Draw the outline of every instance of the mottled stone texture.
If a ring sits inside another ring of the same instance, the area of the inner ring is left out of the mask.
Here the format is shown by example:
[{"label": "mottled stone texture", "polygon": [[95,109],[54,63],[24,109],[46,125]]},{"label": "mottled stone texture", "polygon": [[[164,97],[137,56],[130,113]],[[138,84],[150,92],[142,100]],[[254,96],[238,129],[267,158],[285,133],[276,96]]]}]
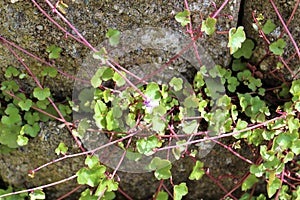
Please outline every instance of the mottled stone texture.
[{"label": "mottled stone texture", "polygon": [[[99,45],[105,38],[105,34],[109,27],[123,31],[146,27],[170,28],[183,34],[186,29],[173,19],[177,13],[184,9],[183,1],[172,0],[164,1],[91,1],[75,0],[77,1],[66,0],[65,3],[69,5],[65,16],[90,43],[94,46]],[[83,60],[91,50],[78,43],[70,38],[66,39],[65,34],[61,31],[42,14],[34,5],[31,1],[19,1],[15,3],[11,3],[7,1],[0,1],[0,20],[1,36],[13,42],[43,59],[48,60],[48,54],[45,49],[53,44],[63,49],[61,58],[55,61],[55,66],[67,73],[75,76],[82,63]],[[230,60],[227,45],[227,34],[216,34],[211,37],[204,36],[199,42],[211,55],[217,64],[228,65]],[[217,31],[225,31],[232,27],[236,27],[239,7],[239,0],[230,1],[221,13],[218,19]],[[49,86],[55,95],[62,98],[72,93],[73,80],[60,75],[56,79],[46,79],[44,82],[45,86]],[[205,18],[216,10],[209,0],[203,1],[189,1],[195,30],[199,25],[201,17]],[[10,65],[17,66],[22,69],[24,69],[9,52],[1,47],[0,56],[0,67],[2,72]],[[32,59],[17,51],[31,69],[37,76],[41,70],[45,65]],[[51,10],[42,0],[38,2],[52,18],[69,31],[71,31]],[[36,84],[32,81],[28,81],[26,85],[29,91]],[[220,0],[215,2],[218,8],[224,2]],[[233,20],[229,19],[226,15],[231,15]],[[1,73],[0,79],[4,77]]]}]

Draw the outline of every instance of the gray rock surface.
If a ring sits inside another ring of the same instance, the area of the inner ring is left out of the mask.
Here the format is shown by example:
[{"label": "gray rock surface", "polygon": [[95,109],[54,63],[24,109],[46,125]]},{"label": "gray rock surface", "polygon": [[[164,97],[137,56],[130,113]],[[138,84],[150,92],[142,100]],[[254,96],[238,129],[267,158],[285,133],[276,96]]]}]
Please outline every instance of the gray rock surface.
[{"label": "gray rock surface", "polygon": [[[175,0],[151,2],[142,0],[138,1],[70,1],[63,1],[69,5],[65,16],[92,45],[96,46],[105,40],[105,34],[109,27],[123,31],[146,27],[170,28],[183,34],[186,29],[173,19],[177,13],[183,10],[184,6],[180,1]],[[55,61],[55,66],[68,74],[75,75],[82,64],[83,60],[90,51],[89,49],[78,43],[70,38],[66,39],[65,34],[54,25],[29,1],[21,1],[13,3],[6,1],[0,1],[0,19],[1,36],[13,42],[32,53],[48,61],[48,54],[45,49],[53,44],[62,48],[61,58]],[[205,36],[198,41],[212,56],[216,64],[227,65],[230,60],[226,40],[228,34],[216,34],[210,38]],[[236,26],[239,8],[239,0],[229,2],[222,12],[218,20],[217,31],[226,31],[230,28]],[[59,75],[56,79],[46,79],[44,85],[50,87],[56,96],[64,97],[72,93],[73,80]],[[199,24],[201,17],[206,18],[215,10],[210,1],[189,1],[192,13],[194,28],[196,29]],[[1,46],[0,57],[4,59],[0,60],[1,72],[10,65],[17,66],[23,68],[10,53]],[[46,66],[32,59],[17,51],[37,77],[41,69]],[[47,12],[55,20],[63,27],[71,31],[49,8],[44,2],[38,2]],[[34,82],[28,82],[27,85],[30,88],[34,87]],[[217,8],[224,1],[216,1]],[[228,19],[224,14],[231,15],[233,20]],[[0,74],[0,80],[4,77]]]}]

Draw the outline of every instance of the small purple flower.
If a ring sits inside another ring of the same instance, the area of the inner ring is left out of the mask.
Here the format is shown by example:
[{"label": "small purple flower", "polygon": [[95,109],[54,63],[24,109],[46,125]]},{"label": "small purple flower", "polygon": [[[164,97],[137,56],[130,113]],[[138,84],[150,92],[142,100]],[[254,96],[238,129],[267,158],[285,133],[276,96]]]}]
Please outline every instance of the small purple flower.
[{"label": "small purple flower", "polygon": [[150,98],[147,99],[143,101],[145,102],[143,102],[146,107],[146,110],[148,113],[152,113],[152,110],[159,105],[159,100],[156,100],[154,101]]}]

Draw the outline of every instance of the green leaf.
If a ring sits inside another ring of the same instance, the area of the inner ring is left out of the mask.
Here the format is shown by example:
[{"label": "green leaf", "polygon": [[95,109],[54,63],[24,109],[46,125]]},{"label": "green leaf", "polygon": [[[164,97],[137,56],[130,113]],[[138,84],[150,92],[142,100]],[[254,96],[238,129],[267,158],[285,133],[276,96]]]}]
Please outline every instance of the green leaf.
[{"label": "green leaf", "polygon": [[37,98],[39,100],[44,100],[50,96],[50,90],[51,89],[47,88],[42,89],[38,87],[36,88],[34,88],[33,96]]},{"label": "green leaf", "polygon": [[137,149],[139,153],[144,154],[147,156],[154,154],[154,153],[153,149],[156,148],[161,147],[162,143],[156,136],[151,136],[147,138],[139,139],[136,143]]},{"label": "green leaf", "polygon": [[265,171],[262,164],[258,166],[256,165],[252,165],[250,166],[250,170],[251,174],[253,174],[257,177],[261,177],[264,173]]},{"label": "green leaf", "polygon": [[242,44],[242,47],[236,51],[233,55],[234,58],[239,58],[243,56],[244,58],[249,59],[251,57],[253,49],[254,49],[254,42],[250,39],[247,38]]},{"label": "green leaf", "polygon": [[107,52],[105,48],[104,47],[102,48],[97,52],[94,53],[93,56],[94,59],[101,60],[102,63],[104,64],[106,62],[107,58]]},{"label": "green leaf", "polygon": [[276,26],[275,25],[271,20],[267,20],[267,21],[262,28],[262,31],[266,34],[268,34],[275,30]]},{"label": "green leaf", "polygon": [[16,148],[20,145],[17,144],[17,139],[21,128],[19,127],[21,126],[8,126],[4,124],[0,123],[0,144],[3,144],[1,146],[5,145],[9,147],[10,148]]},{"label": "green leaf", "polygon": [[193,83],[193,85],[194,89],[198,89],[202,88],[205,84],[204,78],[203,77],[203,73],[202,75],[201,71],[198,71],[194,78]]},{"label": "green leaf", "polygon": [[77,136],[82,139],[83,138],[85,133],[86,133],[86,131],[90,126],[89,121],[88,123],[87,119],[82,119],[79,123],[77,130],[78,135]]},{"label": "green leaf", "polygon": [[286,163],[287,163],[293,160],[294,156],[294,153],[290,151],[290,152],[287,153],[284,158],[283,162]]},{"label": "green leaf", "polygon": [[52,78],[55,78],[56,77],[58,73],[56,69],[52,67],[46,67],[46,69],[45,67],[41,73],[42,76],[47,76],[47,75]]},{"label": "green leaf", "polygon": [[20,72],[15,67],[9,66],[5,71],[4,77],[5,76],[7,78],[11,78],[13,76],[14,77],[18,76]]},{"label": "green leaf", "polygon": [[171,83],[169,83],[171,87],[173,87],[175,91],[178,91],[182,89],[183,82],[184,81],[180,78],[173,77],[170,82]]},{"label": "green leaf", "polygon": [[[5,90],[17,92],[19,89],[19,85],[15,82],[17,81],[12,80],[10,81],[3,81],[2,84],[1,90]],[[9,97],[11,98],[10,95]]]},{"label": "green leaf", "polygon": [[174,186],[174,200],[181,200],[183,196],[187,195],[188,193],[188,187],[187,187],[185,182],[182,183]]},{"label": "green leaf", "polygon": [[55,150],[55,152],[58,156],[60,154],[65,155],[68,149],[68,147],[62,142],[61,141],[59,145]]},{"label": "green leaf", "polygon": [[282,56],[281,55],[283,54],[285,46],[286,46],[286,42],[281,38],[276,41],[270,44],[269,49],[272,52],[276,55]]},{"label": "green leaf", "polygon": [[229,79],[228,77],[227,83],[228,81],[228,85],[227,87],[229,91],[233,93],[234,92],[236,91],[237,86],[241,85],[240,84],[240,83],[237,79],[236,77],[230,77]]},{"label": "green leaf", "polygon": [[157,105],[159,106],[154,107],[152,113],[152,114],[160,117],[166,114],[167,110],[165,106],[161,105]]},{"label": "green leaf", "polygon": [[95,155],[92,156],[88,155],[85,160],[85,165],[86,165],[90,168],[92,168],[96,166],[97,165],[99,165],[99,160],[97,156]]},{"label": "green leaf", "polygon": [[156,200],[168,200],[169,196],[168,193],[161,191],[157,194]]},{"label": "green leaf", "polygon": [[22,127],[20,131],[20,134],[24,135],[25,134],[30,135],[32,137],[36,137],[40,130],[40,127],[38,123],[37,122],[32,125],[26,124],[23,126]]},{"label": "green leaf", "polygon": [[280,133],[276,140],[276,142],[282,149],[286,149],[290,147],[292,143],[291,136],[290,138],[290,133],[287,133],[284,132]]},{"label": "green leaf", "polygon": [[30,196],[30,200],[41,200],[46,198],[45,193],[41,190],[36,190],[32,192],[31,192],[29,196]]},{"label": "green leaf", "polygon": [[8,115],[2,116],[1,121],[3,124],[11,126],[12,125],[20,124],[22,120],[20,114],[19,115],[19,110],[12,104],[8,104],[8,105],[4,112],[6,112],[4,113]]},{"label": "green leaf", "polygon": [[142,158],[142,154],[134,152],[127,150],[126,153],[126,158],[130,159],[128,160],[136,161],[136,162],[140,160]]},{"label": "green leaf", "polygon": [[92,196],[93,192],[89,189],[87,189],[83,191],[80,196],[79,200],[98,200],[98,197],[93,195]]},{"label": "green leaf", "polygon": [[104,70],[101,78],[105,81],[107,81],[113,78],[115,72],[114,72],[112,68],[106,67],[101,67],[105,69]]},{"label": "green leaf", "polygon": [[116,182],[112,179],[109,179],[105,178],[101,180],[99,185],[95,193],[96,196],[98,196],[104,193],[104,192],[108,192],[115,191],[118,189],[118,183]]},{"label": "green leaf", "polygon": [[189,97],[185,98],[183,105],[187,108],[198,108],[199,100],[195,95],[190,95]]},{"label": "green leaf", "polygon": [[105,175],[106,167],[101,165],[97,165],[90,169],[88,168],[82,168],[76,173],[77,177],[77,180],[78,184],[86,184],[92,187],[94,187],[98,185],[100,183],[101,179],[105,177]]},{"label": "green leaf", "polygon": [[109,28],[107,34],[106,32],[106,37],[109,38],[109,42],[111,46],[117,46],[119,44],[120,38],[120,31],[112,29],[113,28]]},{"label": "green leaf", "polygon": [[170,161],[168,160],[164,160],[158,157],[156,157],[152,159],[148,167],[149,167],[150,170],[155,170],[155,174],[154,172],[155,177],[159,180],[163,179],[167,179],[171,177],[171,172],[170,170],[172,166]]},{"label": "green leaf", "polygon": [[101,78],[104,71],[103,68],[99,68],[91,79],[91,84],[94,88],[98,88],[102,83],[102,79]]},{"label": "green leaf", "polygon": [[[172,152],[176,160],[179,160],[181,158],[182,154],[185,150],[186,149],[186,145],[181,145],[183,146],[179,146],[172,149]],[[176,145],[180,145],[186,143],[186,140],[180,140],[176,142]]]},{"label": "green leaf", "polygon": [[237,60],[233,60],[232,69],[234,71],[242,71],[246,69],[247,69],[246,66],[246,64],[239,59]]},{"label": "green leaf", "polygon": [[56,59],[60,57],[60,53],[62,50],[61,48],[54,46],[56,45],[53,45],[49,46],[46,50],[49,54],[50,52],[49,57],[51,59]]},{"label": "green leaf", "polygon": [[182,124],[183,130],[183,132],[187,134],[189,134],[196,133],[198,130],[199,122],[198,124],[196,120],[193,120],[189,122],[185,121],[184,120]]},{"label": "green leaf", "polygon": [[28,144],[29,139],[26,137],[22,135],[18,135],[17,140],[17,144],[20,146],[24,146]]},{"label": "green leaf", "polygon": [[296,131],[298,130],[300,126],[299,119],[297,118],[289,118],[288,121],[288,127],[290,132],[293,133],[291,132]]},{"label": "green leaf", "polygon": [[211,17],[208,18],[204,21],[202,21],[201,31],[206,31],[204,32],[208,35],[212,35],[215,31],[216,29],[216,25],[217,19],[213,18],[209,18]]},{"label": "green leaf", "polygon": [[280,187],[281,186],[281,182],[279,178],[275,176],[275,172],[271,171],[273,172],[270,172],[270,177],[267,185],[267,189],[268,197],[271,198],[276,192]]},{"label": "green leaf", "polygon": [[259,181],[256,177],[255,175],[251,174],[251,175],[247,177],[247,178],[242,184],[242,191],[245,191],[251,188],[252,188],[253,185]]},{"label": "green leaf", "polygon": [[31,125],[27,124],[23,125],[20,131],[20,134],[24,135],[25,134],[26,134],[32,137],[36,137],[40,130],[39,124],[36,122]]},{"label": "green leaf", "polygon": [[115,130],[119,127],[119,124],[117,120],[115,120],[115,116],[114,118],[113,113],[111,109],[107,114],[105,118],[106,118],[106,125],[107,123],[106,129],[110,131]]},{"label": "green leaf", "polygon": [[297,155],[299,155],[300,153],[300,139],[299,139],[295,141],[294,140],[292,146],[290,147],[293,152]]},{"label": "green leaf", "polygon": [[[115,71],[113,78],[113,79],[116,83],[117,86],[120,87],[124,85],[125,85],[126,81],[116,72]],[[126,77],[126,73],[125,72],[121,72],[124,77]]]},{"label": "green leaf", "polygon": [[18,104],[20,106],[21,110],[25,111],[29,111],[30,107],[31,109],[32,104],[32,100],[28,99],[24,100],[26,101],[19,101]]},{"label": "green leaf", "polygon": [[152,126],[153,130],[159,133],[164,133],[165,127],[166,129],[166,125],[165,122],[160,118],[162,117],[156,116],[155,115],[152,119]]},{"label": "green leaf", "polygon": [[135,119],[135,115],[133,113],[129,113],[126,118],[126,124],[131,128],[133,128],[134,127],[136,123]]},{"label": "green leaf", "polygon": [[267,150],[267,146],[265,145],[261,145],[260,148],[260,154],[265,161],[272,161],[275,157],[274,152],[270,150]]},{"label": "green leaf", "polygon": [[231,28],[229,31],[229,39],[227,47],[231,48],[230,49],[230,53],[231,55],[235,53],[240,47],[241,49],[242,44],[246,39],[246,35],[244,31],[244,27],[241,26],[236,29],[237,28]]},{"label": "green leaf", "polygon": [[200,180],[205,173],[203,168],[204,164],[203,162],[197,160],[195,166],[194,166],[192,171],[189,177],[190,180]]},{"label": "green leaf", "polygon": [[152,101],[155,100],[159,100],[161,98],[160,89],[158,84],[153,82],[150,82],[147,86],[145,91],[144,93],[147,97],[148,98]]},{"label": "green leaf", "polygon": [[188,18],[190,15],[189,11],[187,10],[182,11],[184,12],[178,12],[180,13],[176,14],[175,19],[177,22],[181,23],[182,26],[186,26],[189,22],[190,24],[190,19]]},{"label": "green leaf", "polygon": [[300,200],[300,187],[298,184],[296,191],[294,192],[293,193],[294,198],[298,200],[299,198]]}]

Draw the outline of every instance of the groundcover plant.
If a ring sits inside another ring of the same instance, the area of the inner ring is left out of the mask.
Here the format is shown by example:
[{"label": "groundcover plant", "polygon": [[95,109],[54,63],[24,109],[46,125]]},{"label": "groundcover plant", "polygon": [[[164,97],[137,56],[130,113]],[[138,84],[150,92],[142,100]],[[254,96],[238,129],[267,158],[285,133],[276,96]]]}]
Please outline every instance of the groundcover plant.
[{"label": "groundcover plant", "polygon": [[[54,44],[47,46],[48,60],[44,60],[31,53],[0,35],[1,48],[6,48],[23,67],[22,69],[12,66],[7,66],[4,75],[5,79],[1,83],[0,103],[1,107],[0,138],[0,151],[5,154],[26,145],[40,133],[40,122],[55,120],[60,122],[67,128],[82,152],[74,154],[68,153],[68,146],[61,142],[54,151],[60,157],[30,171],[28,175],[33,178],[40,170],[63,160],[85,155],[84,167],[78,170],[76,174],[59,181],[33,188],[19,189],[11,187],[0,189],[0,199],[47,199],[43,189],[75,179],[83,191],[78,199],[115,199],[118,192],[128,199],[136,199],[118,186],[123,181],[118,176],[118,172],[139,173],[151,172],[160,183],[154,186],[156,191],[150,198],[162,200],[171,199],[184,199],[191,192],[186,182],[176,182],[172,175],[173,162],[187,156],[193,161],[194,165],[188,177],[189,181],[201,181],[205,175],[215,183],[224,193],[223,199],[300,199],[299,157],[300,149],[299,129],[300,95],[300,80],[298,80],[298,71],[294,72],[289,65],[289,60],[300,58],[299,48],[273,1],[269,0],[281,23],[296,52],[289,58],[284,57],[287,41],[280,36],[272,41],[268,38],[277,26],[269,19],[265,19],[262,14],[253,12],[253,25],[268,47],[263,58],[271,57],[278,61],[275,71],[289,70],[291,80],[284,80],[276,87],[268,88],[263,84],[262,75],[257,66],[249,61],[255,49],[255,44],[246,34],[243,26],[233,27],[224,33],[217,30],[219,14],[229,1],[225,1],[214,13],[202,19],[200,24],[194,25],[191,20],[191,14],[188,1],[184,1],[185,8],[175,15],[175,23],[180,23],[187,36],[171,42],[180,49],[171,50],[173,46],[162,46],[163,50],[170,51],[170,57],[159,66],[147,65],[150,70],[143,73],[138,69],[124,67],[119,63],[129,52],[132,37],[142,45],[137,51],[160,44],[166,37],[175,38],[181,34],[164,29],[146,28],[122,33],[116,29],[110,27],[105,34],[108,46],[93,47],[64,15],[69,7],[67,3],[59,1],[54,4],[45,0],[51,11],[69,27],[63,29],[35,0],[31,0],[39,11],[64,33],[67,40],[73,40],[93,51],[91,58],[96,65],[89,66],[78,73],[76,77],[65,73],[55,63],[63,52],[61,47]],[[215,178],[199,157],[198,150],[199,145],[210,142],[208,148],[212,148],[214,144],[220,145],[249,166],[249,170],[237,180],[235,185],[229,190],[224,187],[219,178]],[[228,34],[227,46],[233,59],[231,66],[226,68],[221,66],[207,58],[203,49],[197,45],[197,39],[204,37],[209,37],[214,34]],[[75,85],[72,99],[62,102],[54,98],[50,88],[43,85],[44,80],[54,78],[60,74],[75,80]],[[192,77],[186,77],[169,66],[180,57],[187,61],[184,65],[196,66]],[[35,73],[22,58],[24,54],[47,66]],[[242,142],[258,152],[251,158],[247,158],[237,152],[241,147]],[[22,82],[27,79],[33,81],[36,85],[30,93],[26,91]],[[266,99],[267,94],[281,101],[273,104]],[[257,193],[259,184],[265,188],[266,193]],[[222,143],[220,138],[230,138],[230,143]],[[240,189],[239,196],[232,193]],[[66,198],[71,192],[59,198]]]}]

